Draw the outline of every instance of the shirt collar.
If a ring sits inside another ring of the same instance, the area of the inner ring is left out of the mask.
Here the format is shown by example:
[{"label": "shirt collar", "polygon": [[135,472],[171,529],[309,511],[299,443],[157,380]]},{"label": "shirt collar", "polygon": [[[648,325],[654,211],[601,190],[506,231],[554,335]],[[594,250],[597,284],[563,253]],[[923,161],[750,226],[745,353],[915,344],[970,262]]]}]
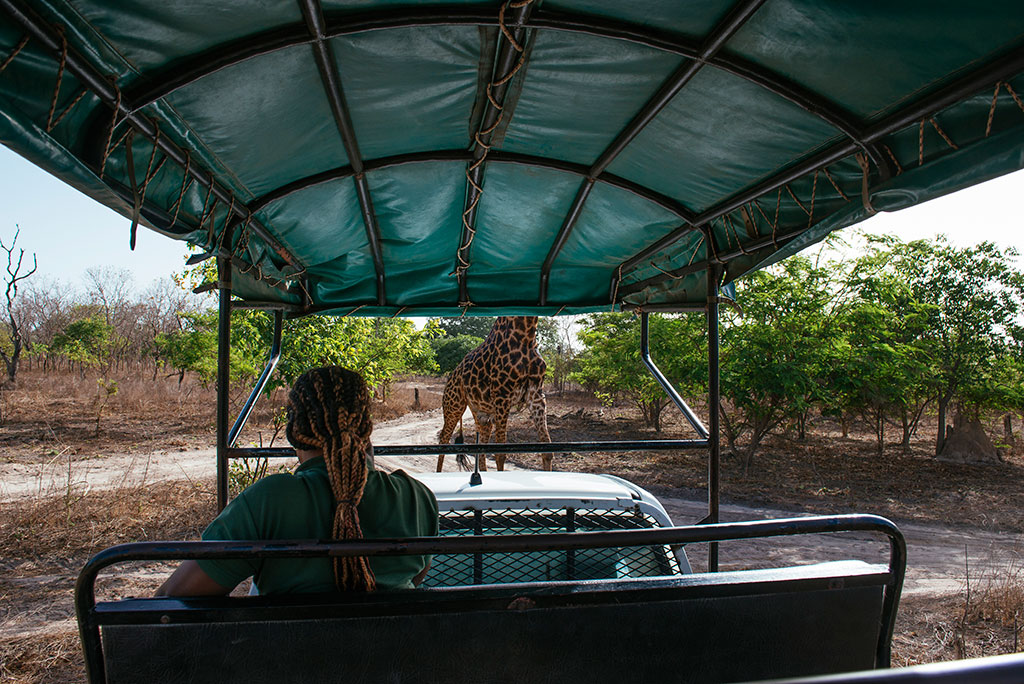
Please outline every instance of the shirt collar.
[{"label": "shirt collar", "polygon": [[[318,456],[301,463],[300,463],[294,472],[297,473],[308,470],[314,469],[318,469],[326,471],[326,463],[323,456]],[[375,469],[372,457],[367,457],[367,467],[368,471],[374,471]]]}]

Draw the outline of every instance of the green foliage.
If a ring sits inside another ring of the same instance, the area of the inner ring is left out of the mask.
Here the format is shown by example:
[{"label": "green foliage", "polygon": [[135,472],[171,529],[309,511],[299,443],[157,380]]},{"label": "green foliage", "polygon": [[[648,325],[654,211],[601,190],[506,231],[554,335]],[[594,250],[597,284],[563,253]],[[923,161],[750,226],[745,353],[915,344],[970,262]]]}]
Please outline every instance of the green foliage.
[{"label": "green foliage", "polygon": [[74,321],[66,326],[63,331],[56,335],[50,347],[50,352],[62,355],[71,361],[79,363],[83,366],[99,366],[105,361],[114,343],[115,329],[100,316],[88,316]]},{"label": "green foliage", "polygon": [[[341,365],[361,374],[369,385],[383,395],[394,376],[401,373],[428,373],[437,372],[429,342],[437,329],[429,325],[419,332],[409,319],[344,318],[321,316],[309,316],[298,319],[286,320],[283,332],[282,352],[277,370],[268,385],[268,391],[280,386],[290,386],[300,374],[313,367],[328,365]],[[232,316],[232,354],[238,353],[238,367],[254,373],[265,364],[272,340],[273,320],[271,315],[257,311],[241,311]]]},{"label": "green foliage", "polygon": [[948,405],[955,403],[971,417],[977,417],[982,410],[1004,408],[1014,403],[1012,396],[1000,388],[999,377],[1010,367],[1003,358],[1016,352],[1014,336],[1023,307],[1024,276],[1012,263],[1017,254],[1014,250],[1003,252],[987,241],[971,248],[954,247],[941,237],[933,241],[900,242],[892,238],[883,238],[866,258],[884,262],[886,271],[894,273],[906,283],[907,295],[903,298],[912,302],[914,316],[924,316],[919,345],[926,356],[928,387],[917,391],[927,393],[937,404],[939,421],[935,452],[940,453],[944,445]]},{"label": "green foliage", "polygon": [[[497,317],[485,317],[463,316],[465,317],[443,318],[431,319],[431,323],[442,333],[450,338],[461,336],[467,336],[485,339]],[[558,326],[553,318],[542,317],[538,319],[537,340],[539,350],[545,354],[555,352],[560,342],[560,336]]]},{"label": "green foliage", "polygon": [[430,319],[440,332],[450,338],[461,336],[470,336],[482,339],[486,337],[497,317],[469,316]]},{"label": "green foliage", "polygon": [[186,371],[196,372],[204,386],[217,377],[217,343],[216,318],[208,313],[184,315],[182,319],[184,327],[177,331],[156,334],[154,347],[158,357],[179,370],[179,385]]},{"label": "green foliage", "polygon": [[[721,333],[721,413],[724,436],[747,468],[766,434],[793,420],[801,428],[813,411],[842,418],[860,417],[874,429],[881,455],[887,425],[901,425],[905,449],[929,406],[938,406],[940,422],[944,427],[946,406],[953,403],[972,417],[989,410],[1024,411],[1024,305],[1024,276],[1012,263],[1015,252],[1002,252],[987,242],[970,249],[952,247],[942,239],[905,243],[886,237],[869,239],[866,251],[853,262],[813,261],[801,255],[750,275],[736,284],[736,298],[743,315],[723,309]],[[578,337],[583,346],[573,377],[606,400],[617,395],[633,400],[651,425],[657,426],[666,398],[639,360],[639,322],[610,313],[588,316]],[[652,351],[657,363],[687,397],[703,393],[706,364],[703,318],[652,318]]]},{"label": "green foliage", "polygon": [[469,335],[457,335],[453,337],[441,337],[432,339],[430,343],[432,347],[436,364],[440,373],[446,375],[452,372],[461,360],[471,351],[483,342],[482,338]]},{"label": "green foliage", "polygon": [[[578,336],[584,350],[576,358],[577,367],[571,378],[605,398],[615,394],[624,395],[639,408],[646,423],[657,431],[661,431],[661,416],[668,399],[654,377],[647,370],[640,357],[640,320],[628,314],[602,313],[586,317]],[[694,393],[706,388],[706,328],[703,316],[686,315],[680,317],[650,316],[650,347],[652,357],[665,376],[683,392]]]},{"label": "green foliage", "polygon": [[[721,383],[723,402],[721,409],[725,434],[731,449],[740,452],[745,468],[749,467],[754,454],[764,437],[787,418],[803,418],[814,403],[820,401],[825,390],[821,380],[837,342],[832,306],[836,300],[827,286],[830,270],[816,266],[805,257],[794,257],[773,268],[760,271],[738,283],[736,300],[744,312],[742,317],[726,315],[721,334]],[[737,439],[749,434],[747,445],[742,451],[737,449]]]}]

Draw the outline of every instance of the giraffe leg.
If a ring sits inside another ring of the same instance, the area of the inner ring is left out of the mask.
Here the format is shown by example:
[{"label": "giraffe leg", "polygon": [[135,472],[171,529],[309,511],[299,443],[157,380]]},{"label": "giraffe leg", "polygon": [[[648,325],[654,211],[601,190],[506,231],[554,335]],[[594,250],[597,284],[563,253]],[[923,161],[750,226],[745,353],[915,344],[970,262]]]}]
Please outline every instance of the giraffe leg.
[{"label": "giraffe leg", "polygon": [[[489,443],[493,425],[493,418],[491,414],[482,411],[478,413],[474,412],[474,420],[477,427],[478,443],[484,444]],[[480,471],[486,471],[487,467],[486,454],[478,454],[477,458]]]},{"label": "giraffe leg", "polygon": [[[507,443],[507,427],[511,406],[506,403],[497,408],[494,420],[495,424],[494,429],[494,443]],[[503,471],[506,458],[506,454],[498,452],[495,456],[496,467],[498,471]]]},{"label": "giraffe leg", "polygon": [[[543,442],[550,443],[551,439],[547,424],[546,415],[546,399],[541,386],[531,387],[528,397],[528,411],[537,434],[537,442]],[[551,472],[552,468],[553,454],[549,453],[541,454],[544,470]]]},{"label": "giraffe leg", "polygon": [[[450,379],[445,388],[442,401],[444,420],[444,424],[437,439],[439,444],[449,444],[455,429],[461,419],[467,405],[464,394],[456,388]],[[444,458],[444,454],[438,454],[436,472],[442,472]]]}]

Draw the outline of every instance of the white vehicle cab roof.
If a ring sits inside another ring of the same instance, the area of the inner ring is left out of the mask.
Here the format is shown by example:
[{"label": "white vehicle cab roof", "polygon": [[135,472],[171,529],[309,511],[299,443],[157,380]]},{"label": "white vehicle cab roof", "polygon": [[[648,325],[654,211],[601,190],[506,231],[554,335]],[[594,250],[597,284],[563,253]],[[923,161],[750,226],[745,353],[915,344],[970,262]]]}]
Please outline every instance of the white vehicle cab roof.
[{"label": "white vehicle cab roof", "polygon": [[520,508],[546,508],[573,507],[582,509],[625,510],[639,506],[641,511],[651,516],[662,526],[671,526],[672,522],[661,503],[647,491],[623,479],[611,475],[563,472],[523,471],[492,472],[481,472],[482,484],[470,485],[470,473],[455,472],[435,473],[415,473],[414,476],[428,486],[434,493],[441,511],[472,508],[487,510],[513,507]]}]

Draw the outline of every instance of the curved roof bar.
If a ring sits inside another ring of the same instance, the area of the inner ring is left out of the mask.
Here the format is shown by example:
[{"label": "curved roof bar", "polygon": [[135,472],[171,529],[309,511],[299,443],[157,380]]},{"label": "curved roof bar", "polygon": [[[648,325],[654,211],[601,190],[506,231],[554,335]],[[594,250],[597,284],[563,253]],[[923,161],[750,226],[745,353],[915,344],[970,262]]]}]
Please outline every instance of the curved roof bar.
[{"label": "curved roof bar", "polygon": [[712,57],[746,22],[761,6],[765,0],[740,0],[717,26],[710,33],[696,58],[686,61],[667,78],[655,93],[602,153],[590,168],[543,263],[540,278],[539,299],[541,306],[546,305],[550,272],[554,262],[571,233],[594,184],[594,178],[605,170],[614,160],[672,100],[706,64],[706,60]]},{"label": "curved roof bar", "polygon": [[[350,164],[299,179],[255,199],[248,204],[248,209],[254,213],[292,194],[323,183],[348,178],[356,174]],[[472,160],[472,152],[464,149],[409,153],[365,161],[362,168],[366,172],[414,163],[445,162],[468,162]],[[696,213],[672,198],[610,173],[602,173],[594,180],[623,189],[658,205],[674,214],[686,223],[692,223],[696,218]],[[489,162],[506,163],[557,170],[585,177],[589,170],[588,166],[557,159],[493,150],[487,157]]]},{"label": "curved roof bar", "polygon": [[887,169],[888,160],[873,144],[863,141],[861,133],[863,124],[854,116],[832,102],[777,73],[736,55],[731,55],[724,51],[702,58],[700,45],[691,39],[645,27],[588,16],[539,9],[529,23],[531,27],[548,28],[628,41],[692,59],[702,59],[708,64],[776,94],[835,128],[859,144],[880,168]]},{"label": "curved roof bar", "polygon": [[312,46],[320,77],[329,102],[331,111],[352,169],[358,200],[375,270],[378,306],[386,304],[385,272],[379,234],[379,230],[358,144],[332,48],[326,38],[326,28],[319,0],[300,0],[300,7],[313,40]]},{"label": "curved roof bar", "polygon": [[[1024,69],[1024,45],[1014,49],[970,72],[914,103],[886,117],[865,131],[864,140],[872,143],[936,113],[996,82],[1012,77]],[[732,197],[700,214],[695,220],[695,225],[704,225],[802,176],[841,160],[857,151],[857,144],[847,141],[836,145]],[[624,262],[620,271],[627,272],[672,244],[689,231],[681,228],[670,233]],[[623,289],[622,293],[634,293],[642,284],[647,287],[684,274],[680,268],[669,275],[659,275]]]},{"label": "curved roof bar", "polygon": [[[219,45],[181,60],[172,68],[145,74],[123,91],[123,98],[132,104],[133,111],[144,107],[187,85],[224,68],[264,54],[312,42],[305,24],[276,27],[271,30]],[[881,169],[887,169],[887,158],[859,135],[863,125],[854,117],[830,101],[775,72],[733,55],[720,52],[704,59],[707,64],[725,71],[778,95],[837,129],[864,149]],[[538,8],[525,23],[525,28],[542,28],[580,33],[632,42],[691,59],[699,59],[702,46],[693,39],[625,22],[618,22],[588,15],[575,15]],[[377,12],[373,15],[332,12],[325,13],[325,39],[368,31],[434,25],[497,25],[493,13],[469,9],[403,9]]]},{"label": "curved roof bar", "polygon": [[171,68],[161,69],[149,74],[144,74],[133,83],[125,87],[122,92],[123,98],[130,103],[133,111],[138,111],[183,87],[223,69],[250,59],[292,47],[314,43],[305,24],[296,23],[234,40],[188,57]]},{"label": "curved roof bar", "polygon": [[[137,109],[145,107],[179,89],[222,69],[268,53],[313,42],[305,22],[279,27],[218,45],[180,60],[175,66],[143,75],[135,85],[124,90],[124,96],[132,101]],[[498,25],[494,13],[471,9],[403,8],[399,10],[377,11],[371,14],[333,11],[323,12],[323,39],[329,40],[346,35],[377,30],[440,25]]]},{"label": "curved roof bar", "polygon": [[[300,272],[305,269],[295,257],[255,219],[230,190],[218,184],[212,174],[196,164],[188,163],[185,152],[165,136],[157,136],[157,130],[152,121],[133,110],[123,97],[119,98],[114,85],[75,49],[69,46],[66,55],[66,68],[89,90],[95,93],[105,106],[118,111],[126,122],[160,149],[169,158],[186,169],[188,174],[201,185],[210,189],[213,195],[228,207],[230,212],[239,219],[249,221],[249,228],[255,233],[288,264]],[[52,27],[31,10],[25,9],[10,0],[0,0],[0,6],[9,16],[49,50],[59,55],[63,49]],[[99,163],[94,170],[99,174]]]}]

